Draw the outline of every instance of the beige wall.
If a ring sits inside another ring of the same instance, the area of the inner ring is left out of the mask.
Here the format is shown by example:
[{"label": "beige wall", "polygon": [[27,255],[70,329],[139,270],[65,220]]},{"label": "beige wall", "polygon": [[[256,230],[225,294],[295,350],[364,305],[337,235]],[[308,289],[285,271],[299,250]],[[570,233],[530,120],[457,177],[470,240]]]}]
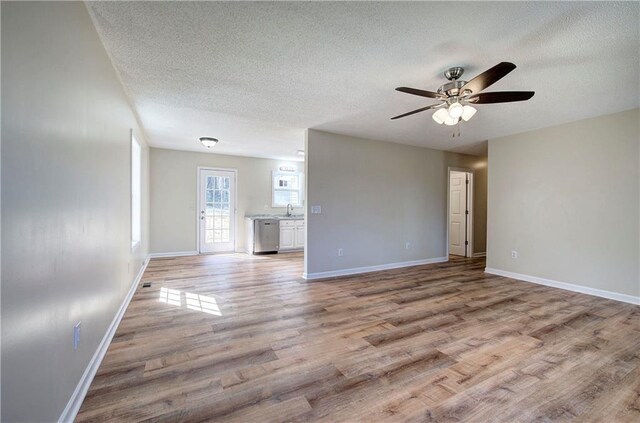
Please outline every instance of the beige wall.
[{"label": "beige wall", "polygon": [[[148,227],[148,149],[143,148],[144,206],[143,244],[131,254],[130,223],[130,128],[136,128],[139,140],[144,141],[126,97],[82,2],[52,3],[2,2],[2,179],[2,382],[2,421],[52,422],[58,419],[126,295],[147,253]],[[77,321],[83,322],[78,351],[73,351],[72,328]]]},{"label": "beige wall", "polygon": [[[636,109],[624,112],[580,121],[489,141],[489,162],[488,267],[568,283],[634,296],[640,296],[639,261],[639,132],[640,112]],[[511,258],[511,250],[519,252],[517,261]]]},{"label": "beige wall", "polygon": [[[304,172],[303,163],[244,157],[151,148],[150,178],[151,182],[151,253],[158,253],[197,251],[197,166],[238,169],[237,194],[238,238],[237,249],[243,251],[245,242],[244,219],[246,214],[285,214],[286,208],[271,208],[271,172],[282,166],[294,166],[300,172]],[[295,209],[295,213],[301,213],[303,209]]]},{"label": "beige wall", "polygon": [[[307,244],[305,270],[308,274],[446,257],[447,167],[465,167],[481,170],[486,159],[429,149],[351,137],[308,129],[306,143],[307,161]],[[323,214],[310,214],[311,205],[321,205]],[[344,248],[344,257],[336,255],[339,248]],[[410,242],[410,249],[405,249],[405,242]],[[483,178],[480,171],[477,179]],[[478,248],[483,248],[480,240]]]}]

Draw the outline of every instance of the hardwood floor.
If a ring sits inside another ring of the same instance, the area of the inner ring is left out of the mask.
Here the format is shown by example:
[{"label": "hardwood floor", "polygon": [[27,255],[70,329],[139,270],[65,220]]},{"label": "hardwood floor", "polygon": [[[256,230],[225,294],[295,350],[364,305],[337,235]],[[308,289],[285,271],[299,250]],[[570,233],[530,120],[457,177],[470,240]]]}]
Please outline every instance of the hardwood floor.
[{"label": "hardwood floor", "polygon": [[153,286],[137,290],[84,402],[76,421],[226,421],[249,422],[287,421],[536,422],[556,421],[595,422],[640,422],[640,307],[482,273],[485,259],[453,258],[450,262],[319,281],[302,281],[302,254],[252,257],[241,255],[202,256],[152,260],[142,279]]}]

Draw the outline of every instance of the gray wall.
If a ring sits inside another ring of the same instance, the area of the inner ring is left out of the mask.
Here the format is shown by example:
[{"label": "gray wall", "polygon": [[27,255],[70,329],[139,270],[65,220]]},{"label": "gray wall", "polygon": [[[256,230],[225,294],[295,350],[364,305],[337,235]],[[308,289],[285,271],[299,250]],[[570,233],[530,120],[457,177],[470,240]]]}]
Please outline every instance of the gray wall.
[{"label": "gray wall", "polygon": [[[447,174],[449,166],[476,169],[486,169],[486,159],[423,148],[357,138],[308,129],[306,142],[307,194],[307,250],[305,268],[306,273],[314,273],[444,257],[446,253]],[[310,214],[311,205],[321,205],[323,214]],[[344,256],[338,258],[337,249],[344,248]],[[480,238],[477,248],[483,252],[483,242]],[[411,242],[410,250],[405,250],[405,242]],[[481,182],[476,185],[481,188],[487,185]],[[475,225],[482,231],[483,223]],[[478,200],[480,210],[483,202]],[[478,179],[483,177],[479,170]]]},{"label": "gray wall", "polygon": [[[254,158],[151,148],[150,158],[151,202],[151,253],[159,253],[197,251],[197,166],[238,169],[237,194],[238,238],[237,249],[243,251],[245,242],[244,219],[245,214],[285,214],[286,208],[271,208],[271,172],[282,166],[291,166],[304,173],[304,163]],[[295,213],[301,213],[304,209],[296,209]]]},{"label": "gray wall", "polygon": [[[147,253],[148,227],[148,150],[144,146],[143,244],[131,254],[130,225],[130,128],[134,128],[140,141],[144,141],[119,80],[93,26],[83,3],[20,3],[2,2],[2,179],[2,384],[2,421],[52,422],[58,419],[129,289]],[[79,350],[73,351],[72,328],[77,321],[83,322]]]},{"label": "gray wall", "polygon": [[[584,120],[489,141],[489,162],[488,267],[635,296],[640,295],[639,258],[639,176],[640,111],[635,110]],[[518,260],[511,259],[511,250],[518,251]]]}]

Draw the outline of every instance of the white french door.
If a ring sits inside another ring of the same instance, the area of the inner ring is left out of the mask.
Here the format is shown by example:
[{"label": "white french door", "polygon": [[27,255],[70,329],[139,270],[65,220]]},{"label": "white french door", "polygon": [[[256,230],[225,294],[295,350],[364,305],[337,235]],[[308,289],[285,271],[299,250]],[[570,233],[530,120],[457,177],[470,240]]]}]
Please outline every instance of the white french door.
[{"label": "white french door", "polygon": [[199,169],[199,249],[200,253],[225,252],[231,252],[235,250],[236,217],[236,186],[236,171],[227,170]]}]

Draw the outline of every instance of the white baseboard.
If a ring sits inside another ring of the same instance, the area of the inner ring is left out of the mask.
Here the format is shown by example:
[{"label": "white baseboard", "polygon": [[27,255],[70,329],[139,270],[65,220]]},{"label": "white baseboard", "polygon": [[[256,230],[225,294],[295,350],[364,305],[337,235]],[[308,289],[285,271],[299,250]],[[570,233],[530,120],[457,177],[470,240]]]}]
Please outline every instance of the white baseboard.
[{"label": "white baseboard", "polygon": [[577,285],[569,283],[556,281],[539,277],[516,273],[488,267],[484,269],[486,273],[507,277],[533,283],[566,290],[595,296],[609,299],[636,305],[640,305],[640,297],[633,296],[604,290]]},{"label": "white baseboard", "polygon": [[66,406],[57,422],[73,422],[79,410],[96,373],[106,353],[118,326],[139,284],[143,274],[149,262],[149,257],[147,257],[144,262],[134,280],[128,293],[122,303],[103,338],[83,374]]},{"label": "white baseboard", "polygon": [[304,249],[302,248],[294,248],[296,249],[292,249],[278,250],[278,254],[284,254],[291,253],[295,253],[304,251]]},{"label": "white baseboard", "polygon": [[179,252],[174,252],[154,253],[150,253],[149,256],[151,258],[175,257],[190,256],[199,255],[198,251],[177,251]]},{"label": "white baseboard", "polygon": [[447,257],[439,257],[428,259],[393,263],[371,266],[345,269],[330,271],[310,273],[303,273],[302,278],[309,280],[342,276],[379,271],[414,266],[437,263],[445,262],[449,261]]},{"label": "white baseboard", "polygon": [[481,257],[486,257],[486,252],[478,252],[480,253],[476,253],[472,254],[473,259],[474,258]]}]

